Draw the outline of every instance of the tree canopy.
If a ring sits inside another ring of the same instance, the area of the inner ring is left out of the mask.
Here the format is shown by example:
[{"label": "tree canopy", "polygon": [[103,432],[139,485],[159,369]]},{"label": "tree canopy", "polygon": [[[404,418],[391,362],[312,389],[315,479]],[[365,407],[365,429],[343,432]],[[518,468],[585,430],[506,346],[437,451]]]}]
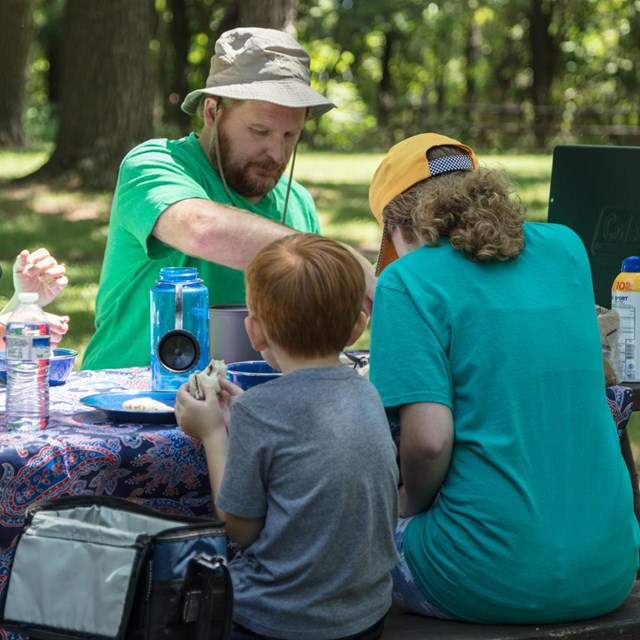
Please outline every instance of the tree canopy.
[{"label": "tree canopy", "polygon": [[401,3],[377,0],[91,0],[0,0],[0,41],[5,52],[0,79],[0,146],[25,144],[28,139],[55,143],[50,170],[55,174],[72,168],[85,184],[112,183],[121,152],[149,134],[179,136],[197,125],[178,109],[186,92],[204,85],[215,40],[223,30],[252,23],[293,31],[311,54],[313,84],[340,107],[308,125],[303,143],[315,148],[347,151],[381,149],[408,135],[425,130],[441,131],[487,150],[548,150],[561,141],[640,145],[640,0],[406,0]]}]

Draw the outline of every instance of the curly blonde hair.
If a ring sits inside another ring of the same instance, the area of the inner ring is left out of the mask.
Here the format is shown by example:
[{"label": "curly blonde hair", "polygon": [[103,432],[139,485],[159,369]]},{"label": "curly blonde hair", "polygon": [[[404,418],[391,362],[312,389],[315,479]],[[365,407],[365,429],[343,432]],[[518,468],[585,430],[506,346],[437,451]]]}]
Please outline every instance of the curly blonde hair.
[{"label": "curly blonde hair", "polygon": [[[420,241],[429,246],[438,246],[441,237],[448,237],[451,245],[472,260],[482,262],[493,260],[506,261],[517,257],[524,248],[524,237],[523,224],[525,217],[525,209],[518,196],[512,192],[508,176],[502,171],[479,168],[472,171],[457,171],[438,175],[422,181],[407,190],[388,204],[383,211],[383,220],[388,230],[399,227],[414,234]],[[428,160],[464,153],[459,148],[448,146],[439,146],[428,151]]]}]

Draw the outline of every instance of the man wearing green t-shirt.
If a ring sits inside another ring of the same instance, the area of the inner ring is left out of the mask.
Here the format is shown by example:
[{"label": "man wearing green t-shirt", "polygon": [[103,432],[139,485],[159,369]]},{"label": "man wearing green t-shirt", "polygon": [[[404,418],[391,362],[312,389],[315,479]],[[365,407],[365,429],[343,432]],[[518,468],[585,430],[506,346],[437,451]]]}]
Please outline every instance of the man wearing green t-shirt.
[{"label": "man wearing green t-shirt", "polygon": [[[263,245],[295,231],[317,233],[321,232],[314,203],[308,191],[291,178],[282,176],[295,148],[306,119],[320,116],[335,105],[310,88],[309,58],[305,50],[288,34],[271,29],[243,28],[226,32],[217,40],[206,87],[188,94],[181,108],[192,116],[202,107],[203,131],[178,140],[156,139],[141,144],[129,152],[122,162],[113,201],[109,232],[96,303],[96,331],[86,349],[82,367],[86,369],[144,366],[150,363],[150,341],[149,294],[162,267],[195,267],[209,291],[210,305],[244,303],[243,270]],[[368,290],[372,292],[375,282],[371,265],[359,257],[368,279]]]}]

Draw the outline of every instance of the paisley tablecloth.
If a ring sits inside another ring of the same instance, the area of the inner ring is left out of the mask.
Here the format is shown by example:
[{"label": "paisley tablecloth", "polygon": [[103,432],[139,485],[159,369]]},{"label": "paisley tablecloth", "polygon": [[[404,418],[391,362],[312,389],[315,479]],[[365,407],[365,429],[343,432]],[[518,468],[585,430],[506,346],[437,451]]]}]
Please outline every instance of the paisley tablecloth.
[{"label": "paisley tablecloth", "polygon": [[[23,433],[5,430],[5,388],[0,388],[0,598],[5,588],[14,546],[23,523],[25,510],[36,501],[70,495],[100,495],[119,496],[171,514],[209,516],[214,514],[204,452],[199,442],[183,434],[176,424],[162,425],[124,424],[109,422],[103,413],[79,403],[80,398],[91,394],[131,389],[150,389],[150,373],[146,367],[119,370],[82,371],[72,373],[66,385],[50,388],[51,419],[48,427],[43,431]],[[0,627],[0,639],[16,639],[22,636],[5,632]]]},{"label": "paisley tablecloth", "polygon": [[619,437],[625,433],[627,425],[633,411],[633,393],[630,388],[622,386],[607,387],[607,399]]}]

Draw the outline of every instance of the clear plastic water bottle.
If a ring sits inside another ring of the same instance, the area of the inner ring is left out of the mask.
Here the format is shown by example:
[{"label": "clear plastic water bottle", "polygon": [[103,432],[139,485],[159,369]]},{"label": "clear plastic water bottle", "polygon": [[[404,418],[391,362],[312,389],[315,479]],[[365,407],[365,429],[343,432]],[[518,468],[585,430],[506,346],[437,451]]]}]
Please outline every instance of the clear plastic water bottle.
[{"label": "clear plastic water bottle", "polygon": [[49,419],[49,375],[50,353],[50,332],[47,317],[38,304],[38,293],[20,293],[18,306],[8,319],[6,333],[7,382],[6,409],[7,428],[26,431],[45,429]]}]

